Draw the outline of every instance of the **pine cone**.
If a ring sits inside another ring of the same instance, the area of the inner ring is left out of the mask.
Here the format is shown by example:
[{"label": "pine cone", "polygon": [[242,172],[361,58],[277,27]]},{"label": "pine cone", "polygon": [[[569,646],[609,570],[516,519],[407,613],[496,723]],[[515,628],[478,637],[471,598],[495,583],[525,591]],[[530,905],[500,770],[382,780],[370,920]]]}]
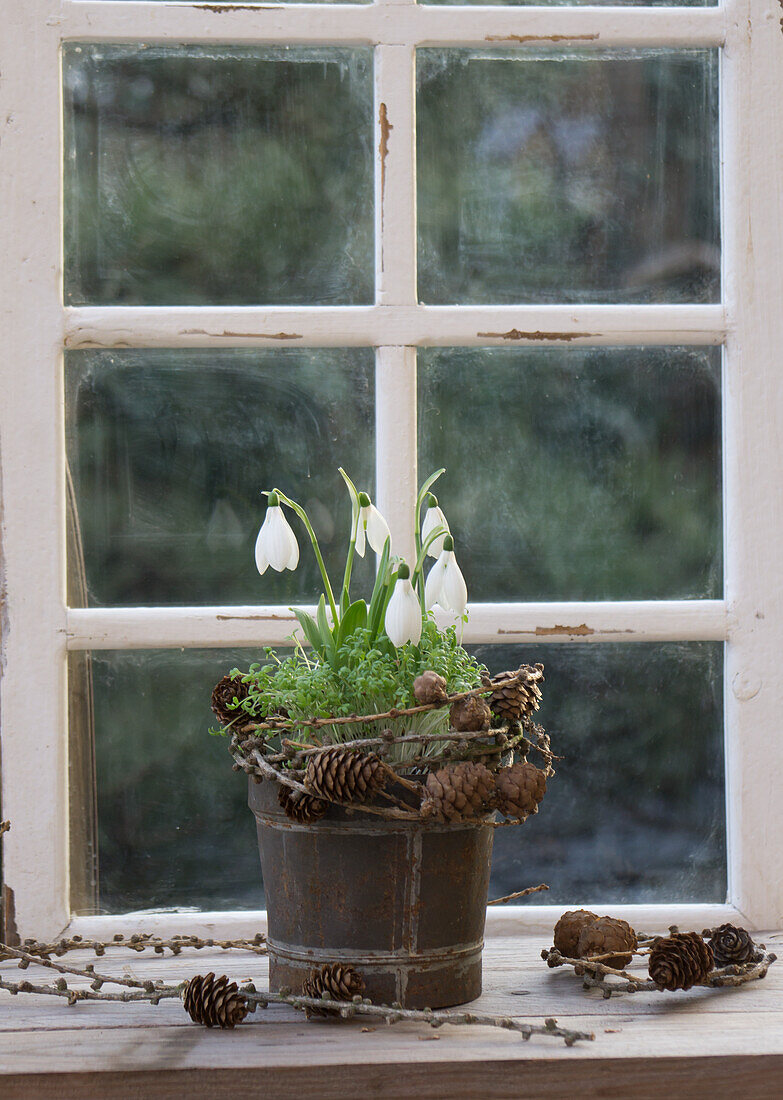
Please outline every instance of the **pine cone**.
[{"label": "pine cone", "polygon": [[211,709],[222,725],[226,725],[244,715],[249,721],[252,717],[240,707],[233,706],[235,700],[240,704],[247,698],[249,693],[248,686],[240,678],[234,679],[229,675],[225,675],[214,687],[211,698]]},{"label": "pine cone", "polygon": [[413,689],[414,697],[419,704],[444,703],[447,698],[447,682],[442,676],[431,670],[427,670],[421,674],[414,680]]},{"label": "pine cone", "polygon": [[249,1010],[246,998],[239,990],[235,982],[230,982],[225,975],[216,979],[213,971],[203,977],[197,974],[186,983],[183,993],[184,1006],[193,1021],[210,1028],[215,1026],[225,1029],[232,1028],[238,1023],[243,1021]]},{"label": "pine cone", "polygon": [[657,938],[653,943],[648,963],[649,976],[660,990],[687,990],[696,985],[705,984],[714,963],[712,948],[696,933],[673,933],[667,937]]},{"label": "pine cone", "polygon": [[450,722],[453,729],[457,731],[480,731],[489,729],[491,721],[491,712],[488,705],[484,699],[478,696],[469,696],[453,703],[450,709]]},{"label": "pine cone", "polygon": [[607,955],[611,952],[622,951],[622,954],[614,954],[600,960],[606,965],[621,970],[630,963],[632,958],[631,952],[637,948],[637,937],[631,926],[625,920],[603,916],[585,925],[580,932],[577,947],[577,957],[582,958]]},{"label": "pine cone", "polygon": [[348,803],[367,801],[383,786],[386,768],[375,753],[363,754],[338,745],[331,745],[310,756],[307,767],[304,784],[313,794],[328,801]]},{"label": "pine cone", "polygon": [[703,931],[702,936],[709,939],[709,944],[713,953],[715,965],[721,967],[732,965],[742,965],[753,961],[757,953],[756,945],[748,932],[727,922],[716,929]]},{"label": "pine cone", "polygon": [[287,817],[301,824],[310,824],[324,817],[328,809],[327,803],[320,799],[311,795],[305,794],[281,784],[278,790],[278,801]]},{"label": "pine cone", "polygon": [[[351,1001],[354,996],[361,996],[365,987],[363,977],[349,966],[336,963],[323,965],[319,970],[312,970],[302,986],[302,996],[321,999],[325,992],[331,999],[339,1001]],[[310,1007],[305,1010],[307,1016],[328,1016],[333,1014],[328,1011]]]},{"label": "pine cone", "polygon": [[515,677],[514,681],[494,691],[489,700],[489,705],[493,714],[505,722],[520,722],[522,718],[530,715],[539,708],[539,701],[543,695],[538,684],[544,682],[543,663],[534,666],[522,665],[516,672],[508,671],[492,678],[492,684]]},{"label": "pine cone", "polygon": [[479,816],[493,810],[495,802],[495,776],[483,763],[463,762],[455,765],[449,765],[429,774],[426,781],[426,796],[422,808],[425,814],[430,814],[442,821],[458,821]]},{"label": "pine cone", "polygon": [[530,762],[520,762],[499,771],[495,778],[497,793],[497,807],[504,816],[515,818],[523,818],[530,814],[535,813],[546,792],[546,774]]},{"label": "pine cone", "polygon": [[579,909],[565,912],[559,919],[554,929],[554,947],[560,954],[570,958],[578,957],[578,945],[580,933],[585,926],[599,919],[596,914],[584,909]]}]

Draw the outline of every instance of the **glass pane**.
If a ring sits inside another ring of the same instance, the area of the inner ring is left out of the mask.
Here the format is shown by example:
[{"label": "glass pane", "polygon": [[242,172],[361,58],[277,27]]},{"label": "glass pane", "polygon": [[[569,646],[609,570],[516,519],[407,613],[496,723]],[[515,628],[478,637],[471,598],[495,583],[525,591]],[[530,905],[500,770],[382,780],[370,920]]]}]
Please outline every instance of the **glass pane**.
[{"label": "glass pane", "polygon": [[458,540],[457,550],[472,601],[608,600],[720,597],[722,593],[720,348],[421,349],[419,361],[419,462],[423,471],[445,466],[448,472],[438,484],[438,496]]},{"label": "glass pane", "polygon": [[[77,733],[82,742],[94,741],[94,796],[97,801],[97,851],[98,885],[96,911],[110,913],[152,907],[263,908],[264,901],[254,819],[247,806],[247,776],[232,771],[227,739],[207,735],[216,722],[209,706],[211,687],[233,666],[247,667],[257,655],[247,650],[218,650],[94,651],[90,656],[94,704],[94,730],[85,725]],[[90,818],[90,792],[85,783],[81,801],[83,818]],[[71,691],[78,686],[79,672],[70,664]]]},{"label": "glass pane", "polygon": [[545,881],[551,891],[531,897],[530,903],[563,904],[670,902],[725,902],[727,888],[725,834],[721,643],[583,644],[483,647],[474,650],[494,673],[538,660],[544,663],[546,680],[539,719],[552,737],[553,750],[562,757],[539,812],[519,828],[496,829],[491,894],[494,898]]},{"label": "glass pane", "polygon": [[435,303],[540,302],[711,302],[719,300],[718,104],[716,51],[577,53],[492,53],[450,49],[424,49],[418,61],[419,285],[422,301]]},{"label": "glass pane", "polygon": [[[344,464],[356,482],[374,492],[374,357],[371,349],[299,350],[133,350],[68,352],[66,358],[67,446],[80,539],[73,540],[71,562],[80,552],[84,560],[72,569],[71,602],[95,606],[122,605],[312,602],[321,590],[320,576],[303,527],[292,517],[302,553],[297,571],[256,573],[253,546],[266,509],[261,490],[277,486],[309,509],[332,579],[341,578],[351,506],[337,467]],[[372,567],[369,558],[358,562],[357,584],[367,584]]]},{"label": "glass pane", "polygon": [[65,299],[67,304],[321,304],[370,302],[373,292],[372,62],[370,49],[296,49],[225,46],[64,45],[65,146]]}]

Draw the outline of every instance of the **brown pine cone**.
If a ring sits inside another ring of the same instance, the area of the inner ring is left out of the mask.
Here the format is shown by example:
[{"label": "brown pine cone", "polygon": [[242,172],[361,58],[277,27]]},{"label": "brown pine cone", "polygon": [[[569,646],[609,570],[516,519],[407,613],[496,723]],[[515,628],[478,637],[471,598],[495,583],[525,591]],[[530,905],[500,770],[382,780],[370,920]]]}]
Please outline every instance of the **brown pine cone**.
[{"label": "brown pine cone", "polygon": [[484,699],[478,696],[469,696],[453,703],[450,709],[450,722],[453,729],[457,731],[480,731],[489,729],[491,721],[491,712],[487,703]]},{"label": "brown pine cone", "polygon": [[[361,996],[365,987],[362,975],[347,965],[337,963],[324,965],[318,970],[312,970],[308,978],[304,980],[302,987],[302,995],[308,997],[322,999],[325,992],[331,1000],[344,1001],[351,1001],[354,996]],[[328,1016],[333,1014],[328,1011],[310,1007],[305,1010],[307,1016]]]},{"label": "brown pine cone", "polygon": [[444,703],[447,698],[447,682],[442,676],[431,670],[427,670],[421,674],[414,680],[413,689],[414,697],[419,704]]},{"label": "brown pine cone", "polygon": [[347,803],[367,801],[383,786],[385,778],[385,768],[378,756],[373,753],[365,754],[337,745],[331,745],[310,756],[303,784],[315,795],[328,801]]},{"label": "brown pine cone", "polygon": [[426,793],[422,811],[442,821],[458,821],[483,815],[495,807],[495,776],[483,763],[463,762],[454,765],[448,765],[428,775],[426,782]]},{"label": "brown pine cone", "polygon": [[543,664],[536,664],[535,666],[523,665],[516,671],[507,671],[492,678],[492,684],[515,677],[514,681],[494,691],[489,700],[489,705],[493,714],[505,722],[519,722],[539,709],[539,702],[542,696],[539,684],[544,682]]},{"label": "brown pine cone", "polygon": [[193,1021],[209,1028],[216,1026],[223,1029],[231,1029],[245,1018],[249,1010],[246,997],[239,991],[236,982],[230,982],[225,975],[216,979],[213,971],[203,977],[197,974],[187,982],[183,991],[183,999],[184,1007]]},{"label": "brown pine cone", "polygon": [[659,937],[653,942],[648,962],[649,976],[660,990],[687,990],[696,985],[705,984],[714,963],[712,948],[695,932],[688,933],[673,933],[667,937]]},{"label": "brown pine cone", "polygon": [[214,687],[211,698],[211,709],[222,725],[226,725],[240,717],[240,723],[244,715],[249,721],[252,717],[239,706],[233,706],[235,701],[240,704],[246,699],[249,693],[247,685],[240,678],[232,679],[231,675],[226,675]]},{"label": "brown pine cone", "polygon": [[583,928],[598,919],[597,914],[584,909],[579,909],[565,912],[559,919],[554,929],[554,947],[560,954],[571,958],[578,957],[578,944],[580,934]]},{"label": "brown pine cone", "polygon": [[612,952],[622,951],[622,954],[613,954],[600,960],[605,965],[618,969],[622,969],[631,963],[632,953],[637,947],[637,937],[632,927],[622,919],[603,916],[585,925],[580,933],[577,945],[577,957],[582,958],[607,955]]},{"label": "brown pine cone", "polygon": [[721,967],[732,965],[740,965],[752,962],[757,953],[756,945],[748,932],[727,922],[716,929],[703,931],[702,936],[709,939],[709,944],[713,953],[715,965]]},{"label": "brown pine cone", "polygon": [[287,816],[300,824],[310,824],[324,817],[328,809],[327,803],[320,799],[311,795],[305,794],[281,784],[278,790],[278,801]]},{"label": "brown pine cone", "polygon": [[523,818],[530,814],[535,813],[546,792],[546,774],[530,762],[524,761],[500,770],[495,777],[497,793],[497,807],[504,816],[515,818]]}]

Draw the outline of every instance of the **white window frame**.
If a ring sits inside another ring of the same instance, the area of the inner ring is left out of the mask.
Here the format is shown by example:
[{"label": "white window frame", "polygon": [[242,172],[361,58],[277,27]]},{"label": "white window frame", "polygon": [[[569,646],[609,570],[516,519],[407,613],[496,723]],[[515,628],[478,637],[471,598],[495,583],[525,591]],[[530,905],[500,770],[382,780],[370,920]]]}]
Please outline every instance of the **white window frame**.
[{"label": "white window frame", "polygon": [[[737,917],[758,928],[783,925],[783,737],[783,586],[779,545],[783,536],[783,483],[778,466],[783,434],[783,388],[776,374],[783,337],[783,110],[783,24],[778,0],[734,0],[709,8],[423,7],[406,0],[385,0],[365,6],[334,4],[264,7],[113,0],[1,0],[4,31],[0,45],[0,162],[5,241],[1,268],[3,388],[0,405],[2,644],[0,715],[3,813],[14,825],[4,839],[5,880],[20,934],[51,937],[70,925],[65,657],[68,650],[176,646],[258,646],[283,642],[293,620],[285,607],[67,609],[65,596],[64,347],[268,347],[287,342],[306,347],[361,345],[377,347],[377,497],[404,552],[412,552],[411,515],[416,483],[416,347],[434,346],[723,344],[725,589],[723,600],[474,605],[466,633],[468,642],[725,640],[725,704],[729,889],[727,905],[614,906],[647,926],[676,920],[691,926]],[[372,306],[295,308],[64,307],[62,298],[61,163],[61,43],[79,41],[366,45],[375,50],[376,300]],[[721,305],[642,305],[434,307],[418,305],[416,287],[414,51],[424,45],[519,48],[529,45],[720,47],[723,295]],[[95,934],[127,927],[201,929],[258,927],[259,915],[223,913],[137,919],[110,917],[77,918],[69,927]],[[556,909],[546,906],[511,913],[514,929],[551,927]]]}]

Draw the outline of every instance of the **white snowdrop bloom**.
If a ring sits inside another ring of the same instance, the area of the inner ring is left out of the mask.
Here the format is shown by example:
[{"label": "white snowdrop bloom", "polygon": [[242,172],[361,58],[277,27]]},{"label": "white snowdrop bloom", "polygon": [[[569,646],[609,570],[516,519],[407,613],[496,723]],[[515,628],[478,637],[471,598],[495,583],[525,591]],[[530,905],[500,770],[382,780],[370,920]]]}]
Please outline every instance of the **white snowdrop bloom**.
[{"label": "white snowdrop bloom", "polygon": [[443,551],[443,540],[450,529],[445,516],[438,504],[435,496],[430,494],[428,498],[428,506],[422,523],[421,536],[422,546],[426,543],[427,538],[439,527],[444,529],[443,535],[435,538],[428,548],[427,555],[437,559]]},{"label": "white snowdrop bloom", "polygon": [[454,612],[458,616],[464,615],[467,608],[467,587],[461,570],[456,560],[452,536],[446,536],[444,549],[430,571],[425,584],[425,606],[430,609],[437,604],[446,611]]},{"label": "white snowdrop bloom", "polygon": [[369,496],[364,493],[359,493],[360,508],[355,548],[358,555],[364,557],[367,541],[375,553],[380,554],[387,539],[391,539],[389,527],[383,516],[371,502]]},{"label": "white snowdrop bloom", "polygon": [[407,565],[403,562],[399,568],[394,590],[387,608],[385,618],[385,630],[393,644],[398,647],[408,642],[418,644],[422,631],[422,614],[419,600],[412,586]]},{"label": "white snowdrop bloom", "polygon": [[255,560],[258,571],[262,576],[269,566],[279,572],[288,569],[293,570],[297,567],[299,559],[299,547],[293,531],[289,524],[275,495],[271,493],[265,518],[258,535],[255,546]]}]

